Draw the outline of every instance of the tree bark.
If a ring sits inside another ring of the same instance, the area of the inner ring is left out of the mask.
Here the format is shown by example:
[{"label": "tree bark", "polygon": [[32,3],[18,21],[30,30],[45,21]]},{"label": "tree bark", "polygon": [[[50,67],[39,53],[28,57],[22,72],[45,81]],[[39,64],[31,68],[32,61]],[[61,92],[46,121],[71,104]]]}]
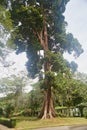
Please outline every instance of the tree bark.
[{"label": "tree bark", "polygon": [[[43,119],[50,118],[52,118],[56,116],[56,115],[53,105],[52,90],[51,89],[52,85],[51,87],[49,82],[45,82],[45,84],[47,87],[46,91],[45,89],[44,92],[44,99],[42,109],[39,117]],[[43,46],[44,54],[44,58],[46,53],[49,49],[48,46],[48,37],[46,23],[43,30],[44,31],[42,31],[38,33],[37,33],[39,41],[40,41],[42,48]],[[45,72],[50,71],[51,71],[51,65],[49,61],[45,61],[44,64],[44,70]],[[44,80],[46,80],[45,78]]]},{"label": "tree bark", "polygon": [[52,96],[51,87],[48,86],[48,87],[47,91],[44,91],[44,100],[41,112],[39,117],[43,119],[52,118],[56,116],[56,115],[53,105],[53,101]]}]

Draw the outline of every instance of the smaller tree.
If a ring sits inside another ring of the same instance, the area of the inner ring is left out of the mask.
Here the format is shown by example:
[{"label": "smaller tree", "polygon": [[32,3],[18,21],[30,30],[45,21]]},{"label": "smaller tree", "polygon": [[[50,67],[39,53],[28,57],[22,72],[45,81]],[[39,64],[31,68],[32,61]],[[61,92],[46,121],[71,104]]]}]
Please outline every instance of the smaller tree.
[{"label": "smaller tree", "polygon": [[5,78],[1,79],[0,85],[1,87],[0,88],[2,93],[6,95],[6,96],[10,95],[10,100],[12,96],[12,100],[10,101],[14,100],[14,103],[13,103],[15,107],[15,112],[17,112],[19,107],[21,106],[22,108],[23,104],[24,103],[20,103],[23,101],[23,89],[27,83],[27,79],[26,79],[22,77],[23,78],[19,77],[13,76],[9,78]]},{"label": "smaller tree", "polygon": [[38,115],[39,115],[42,104],[43,100],[43,95],[41,89],[39,87],[39,83],[40,85],[39,81],[38,83],[34,85],[33,89],[29,92],[29,108],[31,109],[31,113],[33,116]]}]

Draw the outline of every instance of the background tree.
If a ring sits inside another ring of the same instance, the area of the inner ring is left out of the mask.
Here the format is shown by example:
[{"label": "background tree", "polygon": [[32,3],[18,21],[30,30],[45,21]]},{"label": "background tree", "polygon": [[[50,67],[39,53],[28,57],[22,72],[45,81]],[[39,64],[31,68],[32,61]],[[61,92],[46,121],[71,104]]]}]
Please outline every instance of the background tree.
[{"label": "background tree", "polygon": [[24,106],[23,101],[24,101],[23,98],[24,98],[23,94],[24,96],[23,91],[23,90],[25,86],[27,83],[26,79],[25,79],[22,77],[23,78],[19,77],[18,77],[14,75],[15,76],[13,76],[9,78],[2,78],[0,81],[0,91],[3,95],[4,97],[4,95],[8,97],[9,99],[10,97],[11,102],[9,103],[13,103],[13,106],[15,106],[15,111],[16,113],[21,106],[21,110]]},{"label": "background tree", "polygon": [[[32,89],[29,93],[29,97],[28,95],[29,100],[28,104],[30,105],[28,105],[31,110],[31,115],[33,116],[37,116],[40,111],[41,107],[42,107],[43,99],[43,92],[40,88],[40,82],[39,82],[35,84],[34,84]],[[38,95],[38,96],[37,97],[37,95]]]}]

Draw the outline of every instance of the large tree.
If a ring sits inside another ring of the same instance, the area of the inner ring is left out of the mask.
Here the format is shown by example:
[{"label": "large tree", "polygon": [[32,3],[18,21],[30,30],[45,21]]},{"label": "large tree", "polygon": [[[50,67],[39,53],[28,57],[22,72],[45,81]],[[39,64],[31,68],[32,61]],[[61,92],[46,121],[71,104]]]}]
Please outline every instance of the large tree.
[{"label": "large tree", "polygon": [[[53,105],[52,94],[52,90],[55,85],[55,73],[53,73],[53,71],[57,73],[61,71],[61,73],[66,73],[67,70],[65,66],[65,60],[64,60],[62,55],[64,51],[68,51],[70,53],[74,52],[75,56],[79,56],[83,51],[83,50],[79,42],[74,38],[72,34],[66,34],[66,30],[65,28],[67,24],[65,21],[65,18],[63,14],[65,10],[66,6],[66,4],[70,1],[68,0],[19,0],[14,0],[16,1],[11,0],[11,7],[7,6],[10,10],[13,23],[17,30],[17,36],[14,42],[18,45],[19,49],[19,53],[22,47],[23,51],[25,47],[27,54],[27,55],[29,59],[27,66],[29,73],[32,77],[35,77],[35,74],[40,73],[43,65],[45,76],[43,85],[44,91],[44,97],[43,107],[40,116],[43,118],[51,118],[55,116],[55,111]],[[43,50],[45,56],[41,56],[39,52],[39,55],[37,52],[41,51],[39,50]]]}]

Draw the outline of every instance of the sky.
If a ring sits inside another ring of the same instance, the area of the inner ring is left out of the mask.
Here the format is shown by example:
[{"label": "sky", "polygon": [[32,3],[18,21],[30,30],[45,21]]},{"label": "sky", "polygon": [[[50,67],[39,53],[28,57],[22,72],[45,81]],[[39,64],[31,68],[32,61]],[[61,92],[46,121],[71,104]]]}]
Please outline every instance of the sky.
[{"label": "sky", "polygon": [[6,66],[4,67],[1,62],[0,65],[0,76],[1,78],[5,77],[9,77],[9,76],[14,74],[17,75],[21,75],[22,72],[23,74],[23,72],[27,74],[27,72],[25,64],[27,61],[26,54],[24,53],[17,55],[16,56],[15,51],[11,52],[13,53],[8,53],[10,54],[6,57],[5,62],[10,63],[10,66]]},{"label": "sky", "polygon": [[64,12],[65,18],[65,19],[68,23],[67,32],[69,32],[73,34],[75,38],[77,38],[80,43],[82,46],[84,50],[84,53],[81,54],[79,58],[75,59],[71,56],[70,57],[67,53],[64,57],[68,59],[70,61],[74,60],[78,65],[78,71],[81,72],[87,73],[87,0],[69,0],[71,1],[67,4],[65,14]]}]

